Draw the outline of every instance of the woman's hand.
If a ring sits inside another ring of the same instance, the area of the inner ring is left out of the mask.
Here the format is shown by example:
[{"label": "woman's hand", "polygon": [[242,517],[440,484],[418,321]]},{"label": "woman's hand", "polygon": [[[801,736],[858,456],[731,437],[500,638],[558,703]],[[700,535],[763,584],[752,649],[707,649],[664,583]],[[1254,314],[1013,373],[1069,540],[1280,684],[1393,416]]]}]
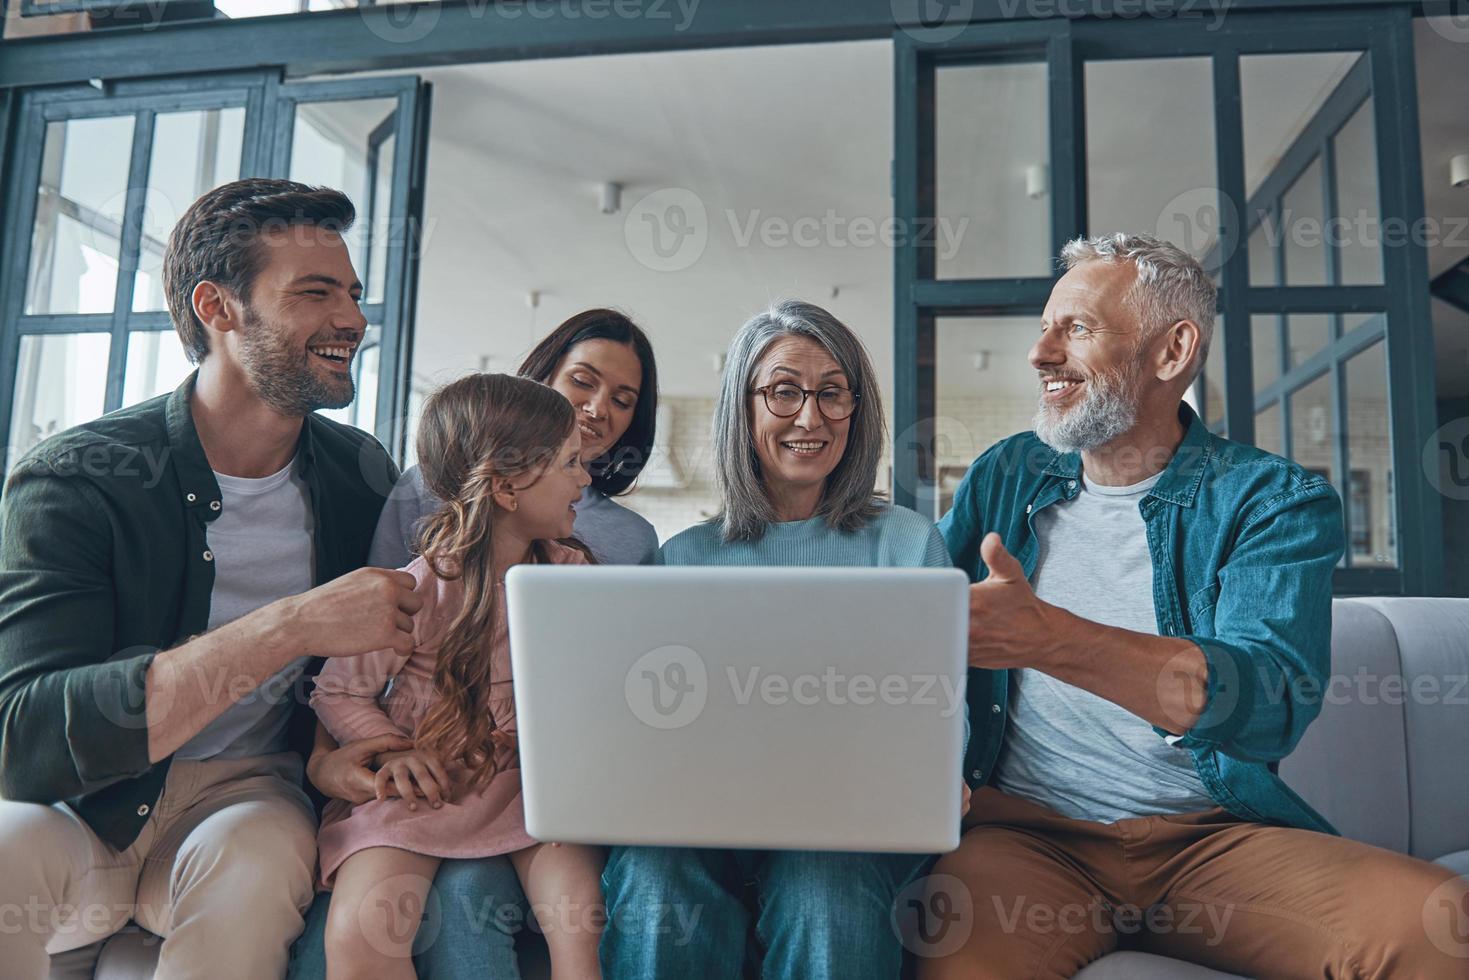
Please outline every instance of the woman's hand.
[{"label": "woman's hand", "polygon": [[369,764],[381,753],[399,751],[412,747],[412,739],[391,733],[358,740],[334,749],[325,749],[319,737],[318,746],[307,765],[307,775],[313,785],[326,796],[344,800],[355,805],[375,799],[375,775]]},{"label": "woman's hand", "polygon": [[969,813],[972,793],[966,781],[961,780],[961,820]]},{"label": "woman's hand", "polygon": [[409,810],[416,810],[419,795],[426,799],[434,809],[451,800],[452,780],[439,757],[434,752],[413,748],[407,750],[384,752],[378,759],[380,765],[374,780],[374,794],[376,799],[383,800],[396,796],[408,801]]}]

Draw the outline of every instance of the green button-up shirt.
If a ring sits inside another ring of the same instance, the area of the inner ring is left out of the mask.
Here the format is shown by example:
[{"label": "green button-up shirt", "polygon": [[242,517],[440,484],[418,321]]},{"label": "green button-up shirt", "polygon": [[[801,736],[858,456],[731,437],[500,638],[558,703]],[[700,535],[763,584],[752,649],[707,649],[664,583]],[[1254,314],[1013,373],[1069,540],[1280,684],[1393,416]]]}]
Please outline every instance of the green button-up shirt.
[{"label": "green button-up shirt", "polygon": [[[1277,776],[1272,765],[1289,754],[1318,712],[1330,670],[1332,572],[1345,547],[1340,499],[1330,484],[1291,461],[1213,435],[1186,404],[1178,412],[1186,434],[1162,475],[1140,505],[1152,561],[1158,635],[1190,639],[1202,649],[1209,670],[1206,699],[1196,724],[1174,743],[1191,752],[1197,772],[1212,798],[1223,808],[1246,820],[1332,832],[1332,828]],[[954,563],[978,583],[989,574],[978,552],[984,534],[995,530],[1030,578],[1037,565],[1040,544],[1033,525],[1036,512],[1080,493],[1081,456],[1054,452],[1030,432],[1001,441],[977,459],[956,491],[954,506],[939,524]],[[991,781],[1008,723],[1009,671],[970,668],[966,698],[975,732],[966,752],[965,777],[975,787]]]},{"label": "green button-up shirt", "polygon": [[[192,374],[176,391],[63,432],[39,444],[13,468],[0,501],[0,796],[13,801],[70,804],[97,834],[115,848],[124,849],[136,838],[161,793],[170,760],[150,763],[144,698],[146,673],[155,654],[206,631],[215,574],[206,528],[221,512],[221,494],[198,437],[190,407],[195,378]],[[382,505],[398,474],[390,457],[371,435],[313,414],[306,417],[293,463],[308,488],[315,526],[313,580],[318,585],[362,566]],[[308,754],[314,727],[307,680],[300,687],[289,733],[292,748]],[[305,671],[309,679],[320,667],[314,659]]]}]

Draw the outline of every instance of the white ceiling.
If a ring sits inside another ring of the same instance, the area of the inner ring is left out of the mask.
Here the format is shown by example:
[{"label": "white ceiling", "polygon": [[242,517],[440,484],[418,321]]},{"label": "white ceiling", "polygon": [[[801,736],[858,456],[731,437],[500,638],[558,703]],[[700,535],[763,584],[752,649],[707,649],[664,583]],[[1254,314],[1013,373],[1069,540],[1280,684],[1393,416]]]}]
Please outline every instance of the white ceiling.
[{"label": "white ceiling", "polygon": [[[526,61],[434,69],[423,74],[435,84],[425,247],[414,368],[424,385],[478,366],[511,371],[535,340],[571,313],[597,304],[623,308],[648,330],[657,348],[664,394],[707,397],[715,391],[717,357],[742,321],[777,297],[798,296],[827,306],[863,336],[884,379],[891,379],[893,254],[883,242],[862,237],[891,215],[889,176],[893,126],[891,44],[862,42]],[[1048,201],[1025,196],[1025,167],[1045,160],[1044,94],[1028,65],[949,69],[939,78],[940,204],[954,255],[939,266],[942,275],[1045,274]],[[1186,231],[1166,217],[1214,185],[1211,83],[1200,58],[1091,65],[1088,141],[1092,225],[1182,237]],[[1349,65],[1342,56],[1301,56],[1246,67],[1247,179],[1254,186]],[[1469,58],[1420,21],[1417,35],[1428,214],[1465,214],[1469,192],[1447,186],[1447,156],[1469,150],[1460,94],[1469,84]],[[939,347],[941,390],[977,384],[972,354],[990,349],[999,368],[1019,365],[1033,330],[1021,319],[945,329]],[[1437,303],[1441,388],[1469,392],[1463,317],[1443,317]],[[666,203],[681,204],[695,234],[665,272],[648,246],[649,217],[675,218]],[[990,368],[984,390],[1030,393],[1029,372]],[[597,187],[606,180],[624,184],[621,213],[600,214]],[[1429,251],[1434,272],[1456,262],[1469,248],[1435,245]],[[805,218],[815,242],[795,243],[789,228]],[[1186,244],[1201,255],[1213,241],[1207,227]],[[655,214],[638,203],[657,191]]]}]

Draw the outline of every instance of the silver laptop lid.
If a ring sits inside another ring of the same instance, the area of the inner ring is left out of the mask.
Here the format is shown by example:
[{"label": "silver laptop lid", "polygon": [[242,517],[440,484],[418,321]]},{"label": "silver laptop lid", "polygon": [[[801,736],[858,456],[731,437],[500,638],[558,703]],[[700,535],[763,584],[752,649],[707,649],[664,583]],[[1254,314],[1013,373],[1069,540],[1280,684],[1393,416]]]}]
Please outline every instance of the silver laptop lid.
[{"label": "silver laptop lid", "polygon": [[527,830],[539,840],[591,843],[940,853],[958,846],[968,613],[966,576],[959,570],[786,567],[604,567],[529,565],[512,568],[506,585]]}]

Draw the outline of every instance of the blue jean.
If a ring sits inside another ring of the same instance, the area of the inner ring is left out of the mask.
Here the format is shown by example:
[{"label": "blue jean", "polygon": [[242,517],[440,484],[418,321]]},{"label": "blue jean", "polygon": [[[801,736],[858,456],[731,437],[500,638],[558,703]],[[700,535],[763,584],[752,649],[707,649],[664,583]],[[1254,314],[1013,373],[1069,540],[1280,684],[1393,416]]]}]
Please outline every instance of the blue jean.
[{"label": "blue jean", "polygon": [[[505,856],[471,860],[446,860],[440,865],[429,900],[429,910],[415,943],[414,962],[420,980],[520,980],[514,940],[526,921],[526,899],[512,864]],[[305,929],[291,949],[288,980],[326,980],[324,940],[330,893],[319,893],[305,917]]]},{"label": "blue jean", "polygon": [[747,900],[753,898],[758,909],[754,931],[761,951],[761,977],[812,980],[895,980],[902,970],[903,947],[891,924],[891,909],[898,892],[928,860],[921,855],[785,851],[747,851],[638,847],[612,848],[602,878],[610,920],[601,944],[602,973],[609,980],[741,978],[751,914]]}]

